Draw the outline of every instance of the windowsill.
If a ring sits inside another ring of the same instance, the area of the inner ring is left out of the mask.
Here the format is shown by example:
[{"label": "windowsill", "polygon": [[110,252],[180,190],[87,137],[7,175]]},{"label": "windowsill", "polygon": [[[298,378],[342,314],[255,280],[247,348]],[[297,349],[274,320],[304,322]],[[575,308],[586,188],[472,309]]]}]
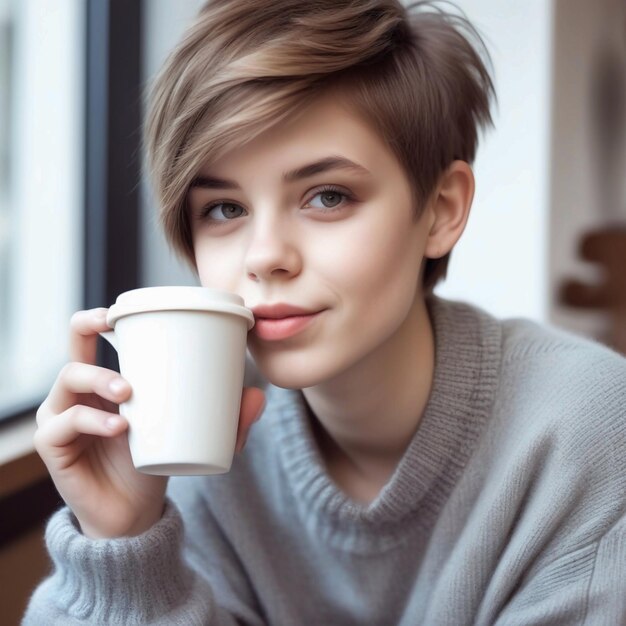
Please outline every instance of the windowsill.
[{"label": "windowsill", "polygon": [[36,430],[35,412],[5,424],[0,424],[0,498],[3,498],[39,482],[47,476],[47,469],[35,449],[33,443],[33,436]]}]

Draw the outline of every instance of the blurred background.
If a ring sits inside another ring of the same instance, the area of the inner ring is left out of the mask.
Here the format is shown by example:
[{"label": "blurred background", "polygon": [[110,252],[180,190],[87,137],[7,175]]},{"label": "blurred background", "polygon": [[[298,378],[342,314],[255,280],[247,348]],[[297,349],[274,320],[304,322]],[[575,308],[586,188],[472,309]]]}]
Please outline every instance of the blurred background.
[{"label": "blurred background", "polygon": [[[74,310],[110,305],[121,291],[143,286],[196,284],[195,278],[168,249],[156,224],[156,208],[140,172],[140,132],[143,90],[203,3],[199,0],[0,0],[0,622],[17,624],[31,588],[49,567],[41,546],[42,522],[59,502],[32,447],[33,415],[67,358],[68,322]],[[447,280],[435,290],[440,296],[473,302],[499,317],[526,317],[589,337],[626,353],[626,0],[533,0],[503,3],[496,0],[455,0],[483,36],[493,60],[498,105],[494,112],[495,129],[483,136],[475,166],[477,188],[469,224],[453,254]],[[102,363],[112,367],[115,358],[103,348]]]}]

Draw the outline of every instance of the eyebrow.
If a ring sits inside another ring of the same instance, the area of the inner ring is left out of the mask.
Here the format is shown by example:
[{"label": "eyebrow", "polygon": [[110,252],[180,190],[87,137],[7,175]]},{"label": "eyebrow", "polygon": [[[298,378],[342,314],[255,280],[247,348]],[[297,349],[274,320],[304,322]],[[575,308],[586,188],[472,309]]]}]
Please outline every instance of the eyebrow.
[{"label": "eyebrow", "polygon": [[[293,182],[304,179],[323,172],[340,169],[352,171],[358,174],[370,174],[369,170],[358,164],[344,157],[336,156],[330,156],[311,163],[290,171],[283,173],[283,180],[286,182]],[[200,175],[193,179],[189,188],[218,189],[242,189],[235,181]]]}]

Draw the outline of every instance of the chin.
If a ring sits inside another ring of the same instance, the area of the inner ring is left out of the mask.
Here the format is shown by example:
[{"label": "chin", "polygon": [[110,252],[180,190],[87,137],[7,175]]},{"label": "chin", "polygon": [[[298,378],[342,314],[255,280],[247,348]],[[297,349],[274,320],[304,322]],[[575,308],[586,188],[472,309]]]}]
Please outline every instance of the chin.
[{"label": "chin", "polygon": [[293,354],[275,355],[260,354],[256,351],[250,350],[256,366],[262,376],[273,385],[279,387],[287,389],[301,389],[313,387],[327,380],[332,375],[328,367],[321,364],[316,365],[310,356],[303,354]]}]

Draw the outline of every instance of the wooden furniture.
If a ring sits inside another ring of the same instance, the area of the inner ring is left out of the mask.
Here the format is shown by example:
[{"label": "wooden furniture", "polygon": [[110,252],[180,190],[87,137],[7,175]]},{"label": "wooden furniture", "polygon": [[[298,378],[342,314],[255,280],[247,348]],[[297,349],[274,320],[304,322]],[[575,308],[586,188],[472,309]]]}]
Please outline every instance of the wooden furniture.
[{"label": "wooden furniture", "polygon": [[582,259],[599,264],[604,270],[603,280],[598,284],[590,284],[574,279],[567,280],[562,284],[559,295],[559,303],[573,308],[603,310],[609,315],[611,328],[606,343],[626,356],[626,224],[612,227],[589,232],[582,237],[579,252]]}]

